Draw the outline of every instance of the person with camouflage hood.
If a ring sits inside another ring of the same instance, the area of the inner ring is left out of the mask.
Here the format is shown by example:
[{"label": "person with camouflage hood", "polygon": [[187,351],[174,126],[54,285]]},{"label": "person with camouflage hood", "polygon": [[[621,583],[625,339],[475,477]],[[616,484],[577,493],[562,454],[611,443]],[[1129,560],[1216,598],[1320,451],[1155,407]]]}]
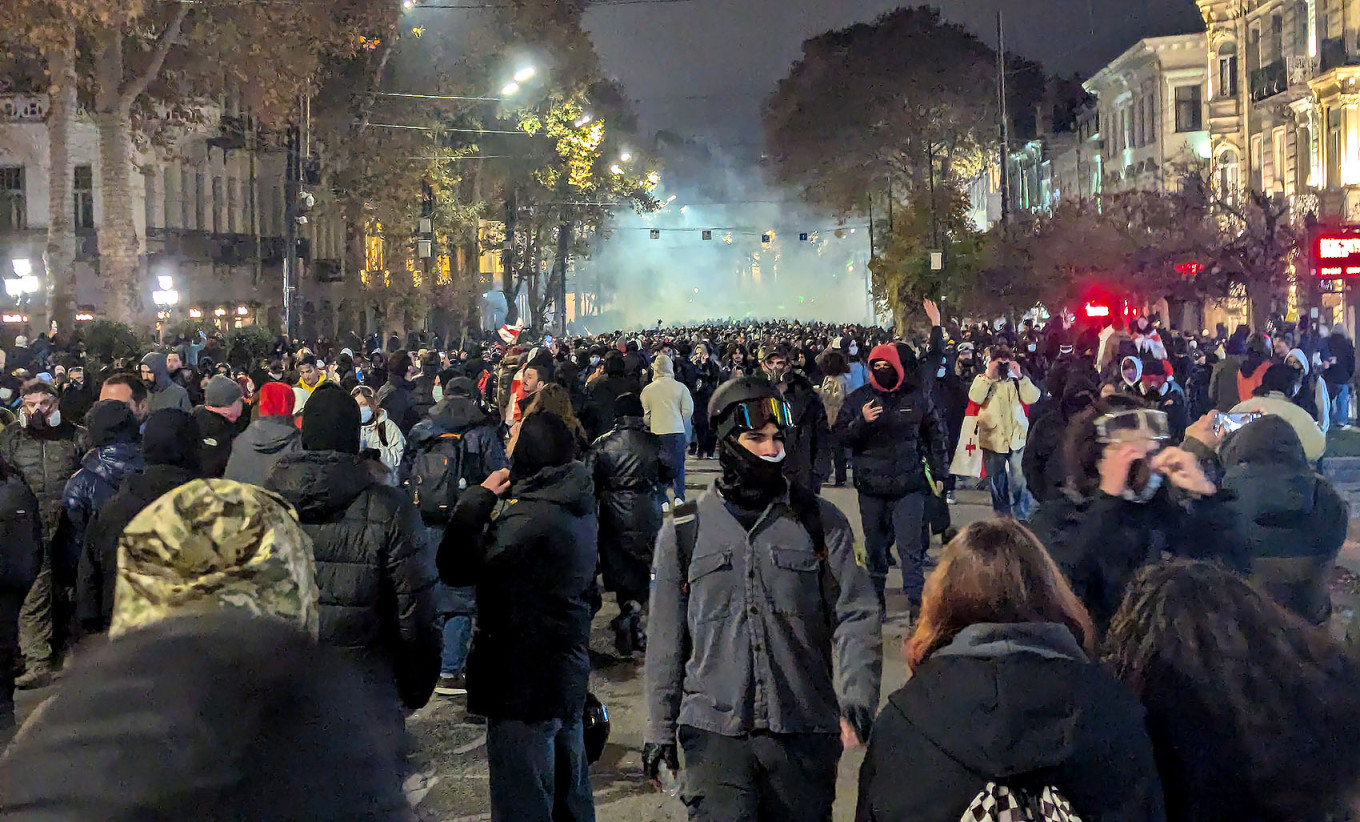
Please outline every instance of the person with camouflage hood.
[{"label": "person with camouflage hood", "polygon": [[128,524],[118,542],[117,577],[109,636],[113,639],[170,618],[230,610],[281,619],[316,637],[319,629],[319,600],[311,540],[299,524],[296,513],[279,497],[255,486],[224,480],[199,479],[176,488],[149,505]]}]

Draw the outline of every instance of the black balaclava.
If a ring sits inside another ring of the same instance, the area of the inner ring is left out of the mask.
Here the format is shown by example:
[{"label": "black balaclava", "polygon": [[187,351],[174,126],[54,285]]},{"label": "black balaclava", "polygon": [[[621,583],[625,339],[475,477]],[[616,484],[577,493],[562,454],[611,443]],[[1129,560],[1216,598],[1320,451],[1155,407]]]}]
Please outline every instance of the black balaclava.
[{"label": "black balaclava", "polygon": [[737,441],[740,432],[735,431],[719,440],[718,456],[722,473],[716,483],[718,491],[724,499],[742,508],[750,510],[763,510],[787,492],[787,482],[783,475],[783,460],[787,458],[787,450],[780,461],[772,462],[753,454]]}]

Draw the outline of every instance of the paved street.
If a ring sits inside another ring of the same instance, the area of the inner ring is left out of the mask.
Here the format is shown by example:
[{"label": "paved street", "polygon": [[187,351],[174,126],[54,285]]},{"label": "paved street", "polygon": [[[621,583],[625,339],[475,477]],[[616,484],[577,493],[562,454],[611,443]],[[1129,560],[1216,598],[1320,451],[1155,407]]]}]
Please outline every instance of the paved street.
[{"label": "paved street", "polygon": [[[483,729],[461,722],[463,700],[435,697],[431,704],[411,718],[410,727],[417,741],[416,766],[420,772],[407,783],[425,819],[453,822],[489,819],[487,792],[488,781]],[[591,771],[600,822],[657,822],[686,818],[680,802],[654,791],[641,777],[640,751],[646,718],[642,697],[643,673],[640,654],[636,660],[615,662],[592,673],[592,689],[610,709],[612,734],[603,759]],[[900,648],[907,626],[901,616],[905,604],[900,594],[900,583],[895,573],[889,581],[889,622],[884,628],[885,663],[882,694],[884,698],[906,681],[906,670]],[[860,755],[853,752],[843,757],[835,820],[852,820]],[[961,504],[952,508],[955,525],[959,527],[990,514],[985,493],[964,491],[959,494]],[[592,648],[598,656],[615,659],[608,622],[618,611],[609,601],[596,620]],[[849,488],[827,488],[824,496],[845,511],[858,537],[862,538],[855,492]],[[690,461],[687,485],[697,490],[713,479],[717,463]]]}]

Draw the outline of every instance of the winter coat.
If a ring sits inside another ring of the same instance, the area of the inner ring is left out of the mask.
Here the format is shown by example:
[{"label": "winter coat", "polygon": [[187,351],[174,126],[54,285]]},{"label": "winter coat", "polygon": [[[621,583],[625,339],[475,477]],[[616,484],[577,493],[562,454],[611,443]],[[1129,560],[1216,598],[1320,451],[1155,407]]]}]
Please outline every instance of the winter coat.
[{"label": "winter coat", "polygon": [[1041,411],[1037,411],[1029,432],[1022,459],[1022,469],[1028,489],[1039,504],[1060,498],[1067,481],[1067,470],[1064,447],[1068,425],[1070,420],[1063,410],[1061,402],[1054,400],[1045,400]]},{"label": "winter coat", "polygon": [[641,392],[641,399],[644,409],[644,418],[652,433],[660,435],[687,434],[694,411],[693,399],[688,388],[675,379],[673,364],[668,356],[661,354],[654,359],[655,377]]},{"label": "winter coat", "polygon": [[556,719],[577,721],[584,708],[590,668],[589,649],[591,610],[584,596],[596,576],[598,531],[592,475],[583,463],[576,462],[549,468],[516,483],[503,502],[481,486],[468,489],[459,500],[437,552],[441,580],[452,588],[475,586],[478,606],[477,628],[467,666],[469,711],[493,719],[539,722]]},{"label": "winter coat", "polygon": [[1239,366],[1237,373],[1238,395],[1244,401],[1254,396],[1256,389],[1259,388],[1266,372],[1272,363],[1270,359],[1264,359],[1257,362],[1253,368],[1252,364],[1254,361],[1251,355]]},{"label": "winter coat", "polygon": [[1003,454],[1024,449],[1030,424],[1025,406],[1032,405],[1040,399],[1041,393],[1027,375],[1018,379],[1009,378],[993,380],[984,374],[975,378],[969,391],[969,400],[978,403],[977,428],[978,443],[985,450]]},{"label": "winter coat", "polygon": [[283,456],[301,449],[300,432],[288,416],[268,416],[255,419],[232,443],[231,452],[223,478],[262,487],[273,467]]},{"label": "winter coat", "polygon": [[785,433],[786,459],[783,465],[785,477],[811,491],[819,491],[831,473],[831,436],[826,411],[819,396],[809,381],[803,376],[790,372],[784,379],[782,386],[784,399],[789,403],[794,426]]},{"label": "winter coat", "polygon": [[418,512],[401,491],[377,483],[359,456],[335,452],[298,451],[287,455],[277,462],[265,485],[295,507],[304,529],[312,539],[321,604],[319,642],[346,650],[381,684],[394,683],[404,705],[417,709],[427,703],[439,673],[441,636],[435,625],[435,569],[417,537],[420,525]]},{"label": "winter coat", "polygon": [[[1056,788],[1082,819],[1094,822],[1160,822],[1166,818],[1152,745],[1144,725],[1144,711],[1135,695],[1094,661],[1088,659],[1066,626],[1054,623],[982,624],[971,625],[922,663],[906,685],[890,696],[874,725],[859,778],[856,822],[958,822],[989,780],[1008,787]],[[904,778],[902,767],[909,762],[911,776]]]},{"label": "winter coat", "polygon": [[406,447],[406,440],[399,428],[380,408],[378,416],[366,425],[360,427],[360,447],[362,451],[375,451],[379,460],[386,471],[391,484],[396,486]]},{"label": "winter coat", "polygon": [[1227,355],[1213,367],[1209,380],[1208,390],[1209,398],[1213,408],[1224,413],[1229,411],[1242,400],[1239,390],[1237,377],[1243,358],[1235,355]]},{"label": "winter coat", "polygon": [[[899,498],[909,493],[929,491],[922,460],[929,461],[932,476],[941,482],[947,473],[947,437],[938,411],[921,389],[901,389],[890,392],[879,391],[872,383],[867,383],[847,396],[837,419],[835,429],[842,442],[851,449],[855,467],[853,478],[858,493],[885,498]],[[861,408],[871,401],[877,401],[884,411],[874,422],[866,422]]]},{"label": "winter coat", "polygon": [[637,383],[622,374],[612,375],[607,373],[589,385],[587,392],[587,402],[580,417],[589,438],[596,439],[610,431],[615,421],[614,403],[618,396],[628,393],[639,395],[641,390]]},{"label": "winter coat", "polygon": [[675,470],[659,437],[649,432],[640,418],[626,417],[617,424],[614,430],[595,441],[586,459],[586,464],[594,480],[595,493],[599,501],[599,541],[600,563],[607,591],[647,591],[653,550],[662,519],[663,488],[674,478]]},{"label": "winter coat", "polygon": [[1184,558],[1219,561],[1230,569],[1245,574],[1250,566],[1245,543],[1231,504],[1232,494],[1221,489],[1216,495],[1181,504],[1174,500],[1165,484],[1148,503],[1139,503],[1096,491],[1093,497],[1077,500],[1065,495],[1040,505],[1029,524],[1066,576],[1074,592],[1087,608],[1099,633],[1103,635],[1135,573],[1145,565],[1159,563],[1165,553]]},{"label": "winter coat", "polygon": [[232,454],[234,441],[239,431],[237,424],[228,420],[222,415],[200,405],[192,411],[201,435],[200,452],[200,463],[206,478],[222,478]]},{"label": "winter coat", "polygon": [[1324,380],[1328,383],[1334,393],[1339,386],[1349,384],[1355,373],[1356,361],[1355,348],[1352,342],[1344,336],[1333,334],[1328,340],[1328,356],[1336,358],[1337,362],[1326,369],[1323,373]]},{"label": "winter coat", "polygon": [[158,352],[152,352],[142,357],[141,364],[149,366],[154,376],[154,384],[149,391],[146,410],[147,414],[166,408],[177,408],[186,412],[191,412],[193,408],[189,395],[185,388],[173,382],[168,372],[166,364],[166,355]]},{"label": "winter coat", "polygon": [[19,473],[37,498],[44,529],[44,541],[51,542],[64,511],[64,495],[66,483],[80,466],[80,462],[91,446],[87,430],[64,418],[60,426],[40,429],[29,426],[11,425],[0,431],[0,461]]},{"label": "winter coat", "polygon": [[399,375],[390,375],[387,382],[377,394],[380,407],[387,412],[389,419],[396,423],[404,436],[409,436],[410,430],[421,420],[416,406],[412,382]]},{"label": "winter coat", "polygon": [[54,547],[53,563],[61,569],[61,577],[68,580],[75,571],[88,527],[91,521],[114,495],[127,476],[143,468],[140,446],[136,443],[116,443],[92,449],[81,460],[81,468],[67,481],[63,496],[64,517],[61,530],[63,537],[61,545]]},{"label": "winter coat", "polygon": [[107,631],[112,617],[116,576],[118,539],[128,524],[145,508],[164,494],[200,476],[177,466],[150,465],[127,476],[116,493],[101,507],[88,526],[77,567],[76,588],[76,616],[85,633],[101,633]]},{"label": "winter coat", "polygon": [[20,609],[42,565],[43,549],[43,536],[38,500],[17,473],[12,473],[0,483],[0,532],[5,536],[0,545],[0,657],[14,659],[18,652],[18,617]]},{"label": "winter coat", "polygon": [[412,389],[412,401],[417,420],[422,420],[426,418],[430,410],[437,402],[435,381],[437,376],[428,374],[422,374],[411,381]]},{"label": "winter coat", "polygon": [[1324,624],[1332,614],[1328,583],[1330,573],[1346,536],[1349,513],[1345,502],[1327,480],[1315,472],[1291,426],[1281,418],[1268,416],[1250,423],[1228,437],[1218,451],[1224,470],[1222,486],[1236,496],[1229,505],[1243,530],[1250,555],[1252,580],[1283,606],[1316,625]]},{"label": "winter coat", "polygon": [[1279,392],[1271,392],[1263,396],[1255,396],[1241,402],[1231,409],[1230,413],[1260,412],[1266,415],[1280,417],[1292,427],[1303,447],[1307,460],[1315,464],[1323,455],[1326,449],[1326,436],[1322,432],[1317,423],[1306,411]]}]

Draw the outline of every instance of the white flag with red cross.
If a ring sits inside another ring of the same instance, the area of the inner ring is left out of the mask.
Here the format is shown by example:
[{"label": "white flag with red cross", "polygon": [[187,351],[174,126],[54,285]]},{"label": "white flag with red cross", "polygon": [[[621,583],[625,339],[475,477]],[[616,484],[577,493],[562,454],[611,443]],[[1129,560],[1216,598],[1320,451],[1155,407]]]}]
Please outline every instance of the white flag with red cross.
[{"label": "white flag with red cross", "polygon": [[950,468],[950,473],[957,476],[980,478],[984,475],[982,452],[977,437],[977,422],[980,405],[969,400],[964,418],[954,456]]}]

